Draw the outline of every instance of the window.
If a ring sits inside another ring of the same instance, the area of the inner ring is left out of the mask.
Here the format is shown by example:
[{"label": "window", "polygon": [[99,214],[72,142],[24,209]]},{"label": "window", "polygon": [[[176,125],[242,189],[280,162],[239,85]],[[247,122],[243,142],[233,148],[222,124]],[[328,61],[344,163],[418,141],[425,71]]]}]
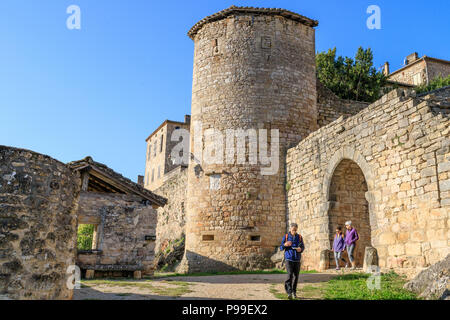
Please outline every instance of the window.
[{"label": "window", "polygon": [[80,250],[95,250],[97,249],[98,239],[98,225],[90,224],[79,224],[77,232],[77,249]]},{"label": "window", "polygon": [[161,168],[162,167],[158,166],[158,177],[157,175],[158,179],[161,177],[161,171],[160,173],[161,169]]},{"label": "window", "polygon": [[154,168],[152,169],[151,182],[155,181],[154,180]]},{"label": "window", "polygon": [[160,147],[160,151],[161,153],[163,149],[163,145],[164,135],[161,135]]},{"label": "window", "polygon": [[251,235],[250,238],[251,241],[261,241],[261,239],[260,235]]},{"label": "window", "polygon": [[153,155],[155,158],[156,154],[157,147],[157,143],[155,140],[154,146],[153,150],[154,148],[154,154]]},{"label": "window", "polygon": [[147,156],[147,161],[149,161],[151,157],[151,144],[148,145]]},{"label": "window", "polygon": [[202,236],[202,240],[205,241],[213,241],[214,239],[214,235],[206,234]]}]

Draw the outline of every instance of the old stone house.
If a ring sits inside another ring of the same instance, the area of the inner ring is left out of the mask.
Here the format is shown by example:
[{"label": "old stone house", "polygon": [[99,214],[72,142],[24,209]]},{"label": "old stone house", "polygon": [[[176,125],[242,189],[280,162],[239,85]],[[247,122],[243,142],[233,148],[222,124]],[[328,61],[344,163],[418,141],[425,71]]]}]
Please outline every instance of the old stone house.
[{"label": "old stone house", "polygon": [[78,224],[88,224],[95,225],[91,250],[77,251],[77,264],[87,278],[106,276],[125,276],[132,273],[136,278],[140,278],[142,274],[152,274],[156,233],[157,208],[163,206],[167,200],[155,194],[117,173],[103,164],[96,162],[89,156],[81,160],[68,163],[69,168],[80,173],[81,179],[80,193],[78,205]]},{"label": "old stone house", "polygon": [[450,61],[431,57],[425,55],[419,58],[418,53],[414,52],[406,57],[404,63],[403,67],[393,72],[390,72],[388,62],[385,63],[384,68],[384,74],[386,75],[389,82],[404,86],[410,87],[425,84],[429,84],[432,80],[438,77],[447,78],[450,74]]}]

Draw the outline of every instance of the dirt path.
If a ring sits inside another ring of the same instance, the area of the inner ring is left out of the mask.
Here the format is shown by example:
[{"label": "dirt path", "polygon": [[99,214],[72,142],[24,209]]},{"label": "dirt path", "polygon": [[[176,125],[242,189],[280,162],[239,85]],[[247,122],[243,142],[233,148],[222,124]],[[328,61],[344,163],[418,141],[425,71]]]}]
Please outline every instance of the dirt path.
[{"label": "dirt path", "polygon": [[[244,274],[238,275],[194,276],[172,277],[136,281],[130,280],[102,280],[84,281],[81,289],[75,290],[74,295],[74,300],[142,300],[165,299],[227,299],[250,300],[262,300],[281,299],[285,298],[284,287],[285,274]],[[335,273],[300,274],[298,294],[300,299],[317,299],[321,297],[320,287],[332,277]]]}]

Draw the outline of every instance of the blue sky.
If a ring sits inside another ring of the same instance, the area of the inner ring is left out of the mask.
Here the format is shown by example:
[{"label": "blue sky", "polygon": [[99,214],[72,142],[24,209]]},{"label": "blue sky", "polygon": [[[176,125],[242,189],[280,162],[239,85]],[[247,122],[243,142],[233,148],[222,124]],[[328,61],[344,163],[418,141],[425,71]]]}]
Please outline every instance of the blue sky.
[{"label": "blue sky", "polygon": [[[165,119],[182,121],[184,114],[190,114],[192,76],[193,44],[186,34],[190,27],[202,18],[232,5],[285,8],[320,21],[316,31],[316,50],[323,51],[336,46],[340,55],[353,56],[359,46],[373,48],[376,67],[389,60],[392,70],[400,68],[405,56],[415,51],[420,54],[450,60],[449,22],[450,2],[446,0],[424,1],[341,0],[301,1],[231,1],[213,0],[180,1],[122,0],[1,0],[0,6],[0,144],[25,148],[46,154],[65,162],[79,159],[89,155],[133,180],[144,171],[146,145],[145,138]],[[66,8],[73,3],[81,8],[81,30],[66,29]],[[374,4],[381,8],[381,30],[370,30],[366,27],[367,7]]]}]

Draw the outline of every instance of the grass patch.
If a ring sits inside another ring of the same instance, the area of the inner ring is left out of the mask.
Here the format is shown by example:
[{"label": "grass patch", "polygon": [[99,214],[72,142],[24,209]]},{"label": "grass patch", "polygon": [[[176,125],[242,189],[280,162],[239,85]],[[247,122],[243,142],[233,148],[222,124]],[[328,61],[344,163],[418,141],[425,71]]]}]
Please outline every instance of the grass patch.
[{"label": "grass patch", "polygon": [[392,272],[381,275],[380,289],[374,289],[372,290],[368,288],[367,281],[370,276],[369,274],[359,273],[355,273],[337,276],[329,281],[325,287],[324,292],[324,298],[330,300],[412,300],[417,299],[417,295],[404,289],[403,286],[406,281],[405,278],[398,275]]},{"label": "grass patch", "polygon": [[282,300],[288,300],[288,295],[286,293],[282,292],[280,292],[275,288],[276,284],[272,284],[269,290],[269,292],[273,294],[275,298]]},{"label": "grass patch", "polygon": [[130,293],[120,293],[116,294],[116,296],[129,296],[132,294]]},{"label": "grass patch", "polygon": [[316,286],[314,285],[304,285],[303,287],[299,288],[299,293],[300,293],[302,297],[310,299],[321,299],[323,295],[324,291],[323,288],[325,284],[320,284]]},{"label": "grass patch", "polygon": [[[158,286],[153,283],[149,280],[139,280],[133,281],[121,279],[95,279],[93,280],[84,280],[85,285],[89,286],[94,285],[104,285],[116,287],[131,288],[138,288],[147,290],[154,294],[163,296],[167,296],[178,297],[186,293],[191,292],[189,283],[181,281],[161,281],[169,286]],[[126,293],[120,293],[119,295],[129,295]]]}]

